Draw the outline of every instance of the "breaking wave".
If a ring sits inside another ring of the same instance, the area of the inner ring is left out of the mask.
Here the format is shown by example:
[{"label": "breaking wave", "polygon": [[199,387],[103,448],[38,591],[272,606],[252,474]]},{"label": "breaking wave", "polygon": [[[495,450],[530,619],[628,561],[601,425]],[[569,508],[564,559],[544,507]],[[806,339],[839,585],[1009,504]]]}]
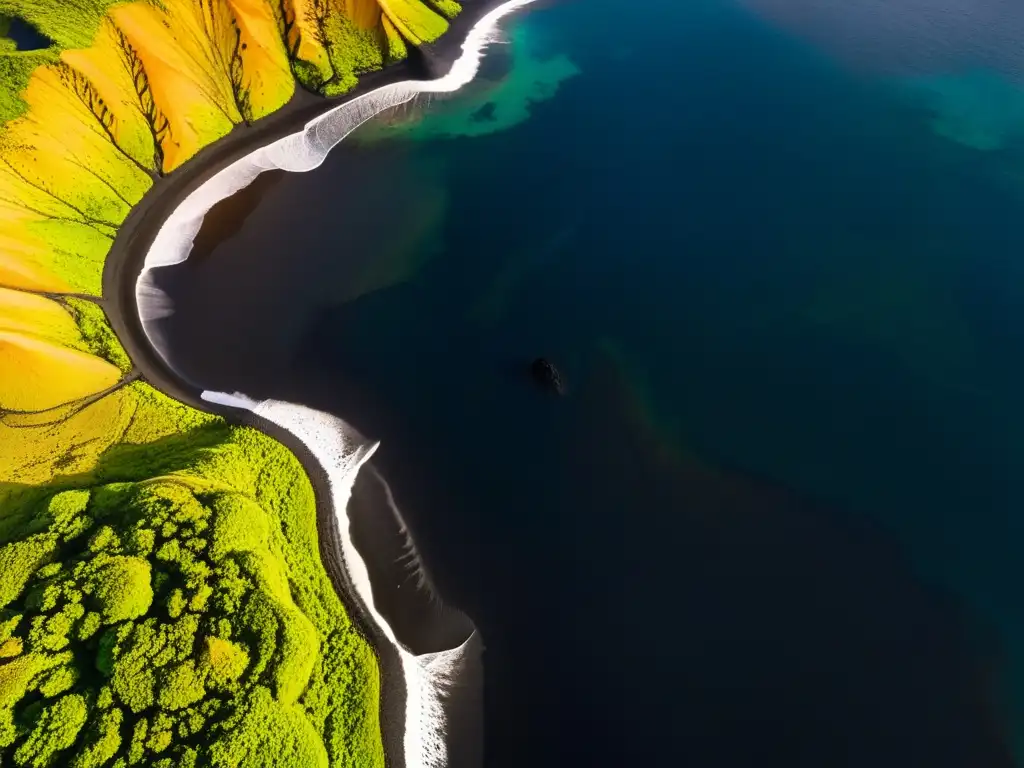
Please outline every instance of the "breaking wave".
[{"label": "breaking wave", "polygon": [[[472,81],[478,71],[484,53],[488,45],[499,40],[498,21],[516,10],[530,4],[535,0],[509,0],[483,16],[468,33],[460,54],[446,75],[434,80],[408,80],[384,86],[357,97],[308,122],[302,130],[258,149],[224,168],[184,199],[164,223],[152,243],[136,286],[136,299],[144,330],[151,341],[160,339],[153,322],[172,314],[173,306],[168,297],[155,284],[151,270],[182,263],[187,260],[206,215],[214,205],[249,185],[263,172],[273,170],[308,172],[320,166],[332,149],[354,130],[380,113],[408,102],[420,95],[454,93]],[[159,346],[156,351],[168,362]]]},{"label": "breaking wave", "polygon": [[[362,440],[342,419],[303,406],[274,400],[256,401],[243,395],[204,391],[201,398],[210,403],[246,410],[290,432],[303,443],[323,471],[329,487],[333,512],[333,530],[320,532],[340,548],[339,558],[357,599],[398,656],[405,685],[402,755],[406,768],[445,768],[452,760],[449,710],[456,705],[452,694],[479,670],[483,645],[474,627],[458,646],[445,650],[415,653],[402,643],[375,601],[370,572],[351,535],[349,505],[358,471],[379,446]],[[483,16],[467,35],[460,54],[447,74],[435,80],[399,82],[379,88],[346,102],[307,123],[302,130],[260,148],[224,168],[186,197],[164,223],[152,243],[135,286],[135,297],[144,335],[165,364],[172,369],[157,321],[174,313],[172,301],[155,284],[152,270],[186,262],[206,214],[214,205],[244,188],[263,172],[277,169],[303,173],[321,166],[331,149],[362,124],[386,110],[403,104],[423,94],[455,93],[474,78],[487,45],[498,40],[498,22],[512,12],[530,4],[534,0],[509,0]],[[403,528],[412,569],[417,575],[417,587],[433,592],[408,532]],[[388,505],[400,523],[400,518],[388,491]]]},{"label": "breaking wave", "polygon": [[399,655],[405,687],[403,750],[406,768],[443,768],[448,765],[449,721],[445,705],[451,690],[458,685],[461,673],[476,662],[482,648],[475,630],[457,647],[437,652],[416,654],[405,648],[377,606],[367,563],[353,542],[348,509],[357,473],[378,448],[379,443],[367,444],[342,419],[304,406],[273,400],[256,401],[243,395],[203,391],[202,398],[208,402],[246,410],[290,432],[306,446],[325,474],[332,502],[334,531],[321,532],[321,538],[339,543],[341,551],[337,553],[357,598],[378,628]]}]

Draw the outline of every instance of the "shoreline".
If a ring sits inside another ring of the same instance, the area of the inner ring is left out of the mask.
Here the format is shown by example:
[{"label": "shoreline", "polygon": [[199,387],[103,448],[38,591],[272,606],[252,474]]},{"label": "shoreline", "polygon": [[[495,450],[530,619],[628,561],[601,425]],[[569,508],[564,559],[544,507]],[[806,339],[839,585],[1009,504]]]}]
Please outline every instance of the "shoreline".
[{"label": "shoreline", "polygon": [[[483,742],[478,733],[465,728],[465,723],[449,717],[449,701],[462,699],[479,700],[479,696],[457,696],[470,688],[462,673],[477,669],[482,648],[478,632],[464,613],[439,611],[441,620],[450,625],[441,628],[442,635],[461,630],[468,632],[454,646],[418,653],[412,646],[430,642],[435,631],[420,632],[421,638],[399,637],[379,609],[374,595],[381,583],[372,579],[373,566],[395,563],[390,549],[380,546],[380,531],[372,547],[359,550],[354,533],[361,527],[352,510],[353,489],[364,465],[380,445],[368,442],[338,417],[303,406],[276,400],[257,401],[243,395],[203,391],[202,400],[246,412],[259,421],[265,421],[290,434],[302,444],[327,493],[317,499],[319,532],[331,554],[330,564],[324,562],[329,574],[347,587],[348,597],[384,637],[389,657],[397,660],[405,693],[404,710],[390,708],[382,713],[382,722],[403,722],[402,753],[405,765],[429,768],[452,766],[451,753],[474,756],[453,764],[460,766],[481,765]],[[424,605],[436,605],[441,601],[426,583],[418,591]],[[396,515],[392,533],[404,535],[404,525]],[[370,506],[371,517],[381,518],[379,506]]]},{"label": "shoreline", "polygon": [[[374,606],[377,590],[369,572],[376,570],[378,588],[389,570],[380,564],[392,553],[386,546],[368,546],[372,536],[355,534],[347,507],[361,466],[376,448],[363,442],[339,461],[348,468],[348,489],[339,495],[332,483],[331,470],[316,452],[331,437],[324,432],[303,437],[257,407],[240,409],[237,402],[209,400],[201,387],[179,375],[147,330],[144,302],[140,299],[149,270],[160,264],[185,261],[188,251],[176,261],[152,263],[161,234],[180,225],[172,219],[210,181],[256,154],[268,154],[270,147],[310,136],[319,141],[318,127],[334,118],[334,140],[322,148],[322,156],[285,170],[312,170],[354,128],[386,109],[429,92],[455,92],[472,79],[499,20],[533,0],[510,0],[504,3],[475,3],[462,11],[440,43],[411,51],[408,60],[363,77],[358,87],[341,98],[329,101],[298,88],[289,105],[253,125],[242,125],[198,153],[169,176],[159,178],[126,218],[109,252],[103,271],[102,295],[108,320],[144,381],[192,407],[221,416],[232,423],[253,427],[281,443],[298,458],[314,488],[321,560],[354,626],[366,639],[378,660],[381,689],[379,719],[386,766],[405,768],[482,764],[482,642],[468,617],[456,611],[439,611],[434,620],[451,621],[449,628],[430,627],[433,638],[398,637]],[[251,164],[244,180],[201,210],[195,230],[187,230],[188,248],[208,208],[277,166],[259,167],[254,174]],[[434,734],[418,720],[413,734],[408,709],[414,695],[421,710],[428,701]],[[435,73],[445,50],[458,49],[446,74],[427,81],[409,77],[413,73]],[[477,685],[455,680],[451,670],[453,654]],[[444,707],[450,705],[459,711],[458,728],[445,728]],[[397,509],[389,503],[393,519],[419,561]],[[471,631],[457,647],[438,648],[465,630],[468,623]],[[353,568],[364,574],[363,590],[353,581]],[[439,605],[428,583],[424,592]],[[334,438],[352,436],[341,428]],[[418,755],[408,751],[417,745],[423,748]],[[386,482],[374,471],[374,475],[386,489]],[[366,554],[355,544],[361,538]]]}]

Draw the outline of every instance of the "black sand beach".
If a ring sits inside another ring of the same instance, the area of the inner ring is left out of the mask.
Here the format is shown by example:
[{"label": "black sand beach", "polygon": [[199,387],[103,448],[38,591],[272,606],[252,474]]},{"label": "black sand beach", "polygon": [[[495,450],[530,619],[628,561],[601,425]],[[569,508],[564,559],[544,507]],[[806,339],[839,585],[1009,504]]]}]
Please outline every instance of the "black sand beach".
[{"label": "black sand beach", "polygon": [[[956,356],[950,315],[962,307],[933,270],[958,240],[968,184],[954,167],[977,164],[922,136],[923,127],[789,43],[707,9],[720,3],[662,4],[660,25],[598,1],[539,28],[534,43],[551,55],[565,39],[582,73],[512,130],[462,136],[501,118],[523,90],[496,85],[482,119],[429,121],[392,141],[343,144],[316,174],[288,176],[264,190],[241,230],[166,281],[181,310],[167,322],[168,338],[197,339],[177,362],[224,387],[301,402],[345,418],[382,445],[372,463],[388,480],[441,593],[469,614],[485,639],[487,766],[684,765],[699,767],[1008,768],[1014,764],[1001,686],[1011,649],[986,614],[1000,594],[1019,613],[1006,559],[975,602],[923,566],[930,542],[951,554],[1013,508],[999,510],[986,423],[949,396],[951,369],[939,367],[932,389],[907,369]],[[440,226],[427,232],[409,276],[348,301],[275,279],[275,270],[315,267],[325,283],[348,288],[352,264],[384,233],[415,221],[415,205],[352,207],[345,181],[377,159],[383,188],[440,189],[448,196]],[[567,397],[545,397],[528,377],[529,363],[545,355],[565,373]],[[231,298],[230,335],[213,328],[215,299],[249,266],[246,290]],[[275,302],[275,289],[289,292],[296,335],[274,333],[284,319],[256,311]],[[975,559],[962,562],[971,579],[985,572],[1000,542],[978,538]],[[278,219],[306,222],[297,254],[273,238]],[[632,93],[641,108],[608,109],[609,87]],[[609,17],[622,29],[621,47],[608,48]],[[239,333],[263,352],[257,357],[230,342]],[[982,197],[1002,213],[1010,204],[990,191]],[[979,249],[964,247],[965,261],[977,269]],[[1007,218],[996,231],[1015,244]],[[457,114],[481,113],[472,99]]]},{"label": "black sand beach", "polygon": [[[517,74],[462,103],[437,104],[397,140],[343,143],[316,173],[280,175],[223,208],[225,238],[204,227],[202,253],[164,276],[178,312],[163,325],[176,368],[210,388],[298,402],[338,415],[380,445],[371,467],[386,478],[440,594],[471,616],[484,641],[487,768],[660,765],[787,768],[1011,768],[1021,719],[1011,694],[1019,682],[1021,453],[1023,427],[1020,301],[1019,153],[1012,145],[984,154],[936,135],[928,113],[756,21],[731,0],[654,4],[649,14],[625,14],[612,0],[590,0],[529,18],[513,33]],[[382,538],[374,593],[394,616],[410,576],[387,559],[406,554],[400,530],[372,511],[384,490],[369,472],[361,477],[352,509],[366,505],[370,539]],[[351,285],[395,231],[416,231],[421,247],[398,248],[366,292]],[[564,399],[538,392],[526,371],[537,355],[555,361],[568,384]],[[564,54],[581,74],[523,111],[524,99],[553,91],[548,74]],[[481,709],[468,694],[453,721],[473,729]],[[438,617],[415,591],[408,610],[430,625]],[[406,641],[431,649],[449,636],[443,628]],[[358,207],[352,177],[375,182]],[[628,109],[609,109],[610,94],[632,94]],[[308,288],[294,275],[306,269],[319,281]]]},{"label": "black sand beach", "polygon": [[[388,84],[411,79],[432,79],[442,74],[459,53],[463,38],[481,16],[501,3],[470,0],[443,41],[423,51],[412,50],[409,60],[361,78],[359,87],[339,99],[325,100],[298,89],[288,106],[252,125],[240,126],[215,144],[204,149],[172,174],[158,179],[121,226],[104,266],[102,304],[139,377],[166,394],[197,409],[215,413],[232,422],[252,426],[278,440],[299,458],[315,486],[321,558],[350,616],[377,653],[381,677],[381,720],[387,765],[405,768],[403,741],[407,693],[398,654],[380,632],[358,598],[346,572],[326,475],[308,450],[292,433],[250,413],[214,405],[200,398],[203,383],[187,381],[165,363],[144,334],[134,291],[149,248],[163,223],[183,199],[224,168],[259,147],[297,131],[311,119],[354,98]],[[452,649],[466,642],[475,630],[466,615],[444,606],[430,588],[411,589],[404,577],[422,570],[417,558],[408,553],[411,542],[395,507],[387,501],[383,480],[375,470],[369,479],[361,475],[352,504],[350,535],[370,570],[375,598],[392,624],[399,642],[416,654]],[[472,768],[480,764],[482,749],[480,706],[481,668],[475,661],[483,649],[478,638],[470,642],[468,667],[447,693],[445,707],[453,714],[446,732],[452,768]],[[281,174],[270,172],[255,184],[272,184]]]}]

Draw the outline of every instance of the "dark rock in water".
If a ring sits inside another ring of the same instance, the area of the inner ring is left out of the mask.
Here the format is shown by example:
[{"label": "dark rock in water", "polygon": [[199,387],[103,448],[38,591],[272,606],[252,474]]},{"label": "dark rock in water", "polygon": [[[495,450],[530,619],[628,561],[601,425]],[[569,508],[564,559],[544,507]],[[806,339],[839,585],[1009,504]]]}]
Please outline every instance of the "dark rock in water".
[{"label": "dark rock in water", "polygon": [[551,392],[561,395],[565,394],[564,382],[559,371],[551,362],[544,358],[536,358],[531,365],[531,373],[533,377],[542,387]]},{"label": "dark rock in water", "polygon": [[475,123],[478,122],[492,122],[496,121],[495,113],[496,111],[496,102],[488,102],[470,115],[470,121]]}]

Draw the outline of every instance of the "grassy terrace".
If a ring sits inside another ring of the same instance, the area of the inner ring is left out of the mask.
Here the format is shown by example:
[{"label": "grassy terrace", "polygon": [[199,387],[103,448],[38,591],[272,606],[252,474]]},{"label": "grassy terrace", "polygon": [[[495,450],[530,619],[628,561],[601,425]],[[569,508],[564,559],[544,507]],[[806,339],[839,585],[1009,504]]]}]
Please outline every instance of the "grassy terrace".
[{"label": "grassy terrace", "polygon": [[0,0],[0,19],[19,17],[54,42],[45,50],[19,51],[10,43],[0,50],[0,765],[31,766],[380,766],[384,760],[378,713],[379,677],[373,652],[352,627],[319,559],[313,490],[298,461],[278,443],[249,428],[237,427],[168,399],[138,377],[98,304],[104,260],[123,220],[154,183],[239,124],[252,123],[284,106],[299,86],[328,97],[355,87],[360,74],[400,60],[410,47],[441,36],[459,6],[450,0]]}]

